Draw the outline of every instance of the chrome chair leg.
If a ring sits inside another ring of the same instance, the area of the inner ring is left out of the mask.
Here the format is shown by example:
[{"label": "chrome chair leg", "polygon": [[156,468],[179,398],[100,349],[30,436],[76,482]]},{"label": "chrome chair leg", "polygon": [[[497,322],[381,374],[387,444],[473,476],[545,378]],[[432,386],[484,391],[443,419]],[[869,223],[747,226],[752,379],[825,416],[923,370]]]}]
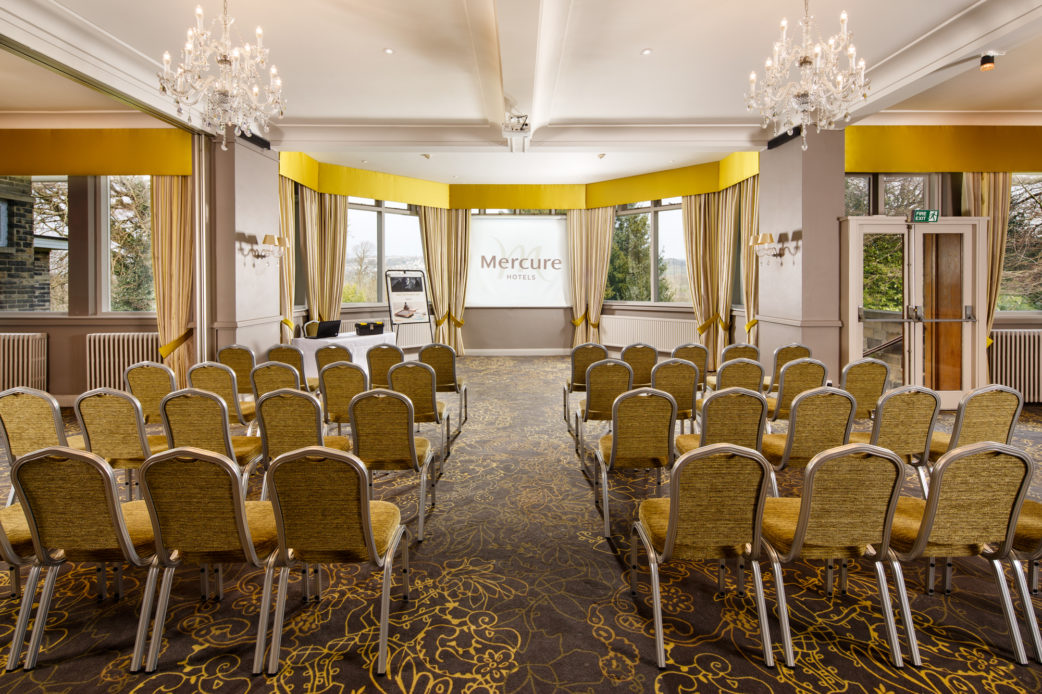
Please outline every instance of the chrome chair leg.
[{"label": "chrome chair leg", "polygon": [[1038,623],[1028,589],[1027,583],[1020,560],[1013,556],[1008,557],[1019,596],[1034,650],[1036,661],[1042,664],[1042,634],[1040,634]]},{"label": "chrome chair leg", "polygon": [[59,564],[48,567],[38,607],[31,637],[26,655],[24,669],[29,671],[35,667],[42,640],[53,595],[56,580],[63,565]]},{"label": "chrome chair leg", "polygon": [[1027,659],[1018,624],[1015,615],[1008,587],[1000,560],[992,559],[991,563],[994,571],[1000,594],[1000,601],[1007,626],[1010,634],[1014,652],[1017,662],[1022,665],[1027,665]]},{"label": "chrome chair leg", "polygon": [[951,595],[952,589],[952,585],[953,563],[952,558],[948,557],[946,560],[944,574],[944,592],[946,596]]},{"label": "chrome chair leg", "polygon": [[826,596],[829,600],[833,597],[834,587],[834,564],[832,559],[828,559],[826,562],[825,581]]},{"label": "chrome chair leg", "polygon": [[876,574],[880,600],[880,605],[884,618],[894,666],[898,668],[903,667],[903,657],[897,634],[895,621],[889,593],[887,579],[882,561],[873,561]]},{"label": "chrome chair leg", "polygon": [[280,570],[280,577],[277,595],[268,666],[268,674],[273,675],[277,673],[279,665],[279,656],[284,618],[290,568],[285,567]]},{"label": "chrome chair leg", "polygon": [[935,592],[934,590],[936,578],[935,572],[936,568],[936,558],[930,557],[927,570],[926,589],[927,594],[932,596]]},{"label": "chrome chair leg", "polygon": [[909,602],[902,568],[892,551],[890,558],[891,568],[897,590],[902,617],[904,622],[907,636],[912,664],[917,667],[922,664]]},{"label": "chrome chair leg", "polygon": [[267,634],[267,625],[271,604],[272,586],[277,552],[273,552],[266,562],[265,572],[263,584],[261,604],[258,613],[258,625],[252,673],[256,675],[261,673],[263,666],[264,651]]},{"label": "chrome chair leg", "polygon": [[14,671],[18,666],[23,644],[33,606],[36,590],[38,585],[41,568],[40,564],[34,563],[31,567],[27,582],[23,592],[21,604],[16,623],[14,634],[12,638],[6,667],[7,671]]},{"label": "chrome chair leg", "polygon": [[773,649],[764,595],[764,591],[760,566],[758,561],[750,561],[752,570],[756,604],[761,634],[763,652],[766,667],[774,667]]},{"label": "chrome chair leg", "polygon": [[159,569],[158,559],[154,559],[149,567],[142,600],[130,670],[132,674],[140,671],[144,656],[145,646],[151,615]]},{"label": "chrome chair leg", "polygon": [[107,577],[106,573],[107,563],[98,563],[96,567],[96,576],[97,598],[99,602],[103,601],[107,599]]},{"label": "chrome chair leg", "polygon": [[146,664],[145,671],[150,673],[155,671],[157,665],[164,629],[166,613],[168,607],[175,567],[165,567],[161,583],[153,627],[153,631]]}]

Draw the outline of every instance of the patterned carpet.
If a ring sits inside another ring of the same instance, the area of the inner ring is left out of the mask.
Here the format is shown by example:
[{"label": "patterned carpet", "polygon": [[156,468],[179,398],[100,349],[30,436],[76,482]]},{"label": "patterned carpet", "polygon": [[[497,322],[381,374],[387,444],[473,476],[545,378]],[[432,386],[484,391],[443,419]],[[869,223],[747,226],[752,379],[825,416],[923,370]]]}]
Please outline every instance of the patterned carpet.
[{"label": "patterned carpet", "polygon": [[[291,582],[280,672],[274,677],[250,675],[262,573],[226,566],[224,601],[199,602],[198,572],[186,567],[176,579],[157,673],[127,673],[145,572],[127,569],[124,600],[96,602],[93,566],[75,566],[62,572],[37,669],[0,674],[0,692],[399,692],[439,694],[481,692],[895,692],[1042,692],[1042,665],[1015,665],[994,582],[983,562],[957,562],[952,596],[924,596],[922,566],[905,568],[924,665],[892,668],[871,565],[853,566],[849,594],[824,597],[822,562],[785,568],[797,667],[764,667],[753,599],[738,596],[731,573],[726,594],[716,594],[716,565],[669,564],[662,571],[668,669],[655,668],[650,589],[643,551],[636,600],[630,595],[616,550],[599,536],[599,516],[561,418],[560,390],[568,369],[566,358],[465,358],[460,371],[470,388],[470,418],[446,465],[424,543],[412,545],[413,600],[404,604],[392,590],[388,677],[375,675],[380,576],[357,566],[337,566],[323,572],[325,591],[320,603],[303,604],[299,573]],[[614,546],[627,547],[635,500],[655,491],[654,477],[638,473],[615,483],[612,507]],[[415,477],[377,480],[377,496],[400,503],[406,516],[415,509]],[[1042,410],[1027,409],[1015,440],[1041,458]],[[15,600],[0,600],[0,656],[5,659],[18,608]],[[782,659],[773,578],[764,573],[776,659]],[[783,489],[794,489],[799,477],[781,479]]]}]

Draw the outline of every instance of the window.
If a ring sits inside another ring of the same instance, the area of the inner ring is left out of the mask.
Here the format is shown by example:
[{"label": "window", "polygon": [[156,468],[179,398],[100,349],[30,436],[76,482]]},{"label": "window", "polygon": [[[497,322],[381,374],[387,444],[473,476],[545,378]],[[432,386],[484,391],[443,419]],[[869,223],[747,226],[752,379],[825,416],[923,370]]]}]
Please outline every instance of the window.
[{"label": "window", "polygon": [[1027,174],[1013,174],[1011,185],[1010,212],[1008,226],[1008,233],[997,309],[1004,311],[1042,311],[1042,173]]},{"label": "window", "polygon": [[45,290],[49,298],[42,304],[38,303],[37,310],[48,310],[58,312],[68,312],[69,282],[69,190],[67,176],[51,176],[47,177],[33,177],[31,182],[34,249],[39,249],[37,262],[47,269],[48,282],[37,284],[37,294]]},{"label": "window", "polygon": [[150,205],[150,176],[108,176],[106,183],[108,210],[108,310],[118,312],[142,312],[155,310],[154,287],[152,268],[152,243]]},{"label": "window", "polygon": [[10,245],[8,232],[9,220],[9,204],[7,200],[0,200],[0,247],[6,247]]},{"label": "window", "polygon": [[871,214],[871,176],[865,175],[847,175],[845,179],[846,188],[845,193],[845,214],[849,216],[865,216]]},{"label": "window", "polygon": [[348,235],[342,303],[376,303],[384,301],[384,273],[388,268],[425,270],[418,216],[410,212],[408,204],[362,198],[349,197]]},{"label": "window", "polygon": [[849,216],[858,216],[878,214],[905,217],[912,209],[941,209],[941,174],[875,174],[858,173],[845,175],[845,214]]},{"label": "window", "polygon": [[680,197],[620,205],[617,209],[604,300],[658,302],[690,302]]}]

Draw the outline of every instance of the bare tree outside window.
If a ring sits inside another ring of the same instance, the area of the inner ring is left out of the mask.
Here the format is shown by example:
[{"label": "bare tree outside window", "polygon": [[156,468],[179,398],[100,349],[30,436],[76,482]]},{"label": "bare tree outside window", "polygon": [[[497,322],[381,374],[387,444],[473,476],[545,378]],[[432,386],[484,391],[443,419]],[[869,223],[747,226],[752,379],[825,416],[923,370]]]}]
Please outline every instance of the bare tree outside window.
[{"label": "bare tree outside window", "polygon": [[110,307],[111,311],[155,311],[154,286],[151,256],[152,241],[150,207],[150,176],[109,176]]},{"label": "bare tree outside window", "polygon": [[[33,212],[33,235],[68,240],[68,220],[69,212],[68,183],[66,179],[32,180]],[[68,250],[51,250],[49,256],[50,311],[68,312],[68,286],[69,256]]]},{"label": "bare tree outside window", "polygon": [[1042,310],[1042,174],[1015,174],[1012,179],[1009,223],[1002,277],[997,309],[1005,311]]}]

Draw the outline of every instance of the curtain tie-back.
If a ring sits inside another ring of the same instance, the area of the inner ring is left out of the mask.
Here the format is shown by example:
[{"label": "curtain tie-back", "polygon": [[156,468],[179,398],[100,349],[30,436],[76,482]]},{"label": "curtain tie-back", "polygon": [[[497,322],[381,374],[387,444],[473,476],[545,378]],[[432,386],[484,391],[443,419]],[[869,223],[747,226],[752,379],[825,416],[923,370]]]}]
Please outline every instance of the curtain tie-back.
[{"label": "curtain tie-back", "polygon": [[451,319],[451,320],[456,327],[463,327],[465,322],[461,319],[456,317],[447,311],[445,315],[441,318],[436,320],[436,327],[440,327],[442,325],[447,321]]},{"label": "curtain tie-back", "polygon": [[986,348],[991,347],[994,341],[990,336],[986,338]]},{"label": "curtain tie-back", "polygon": [[600,323],[599,322],[595,322],[591,319],[588,319],[588,323],[591,328],[595,329],[599,329],[600,325]]},{"label": "curtain tie-back", "polygon": [[574,327],[578,327],[582,325],[583,322],[588,320],[588,312],[584,312],[580,318],[576,319],[572,319],[571,322]]},{"label": "curtain tie-back", "polygon": [[725,322],[720,316],[717,319],[720,327],[723,332],[727,332],[731,326],[730,322]]},{"label": "curtain tie-back", "polygon": [[160,347],[159,350],[160,355],[163,359],[167,357],[188,340],[192,332],[192,329],[188,329],[178,337],[172,341]]},{"label": "curtain tie-back", "polygon": [[720,313],[714,313],[712,316],[697,328],[697,331],[700,336],[705,334],[713,325],[716,322],[721,320],[719,314]]},{"label": "curtain tie-back", "polygon": [[754,318],[745,324],[745,331],[747,334],[751,332],[751,330],[754,326],[758,324],[758,319]]},{"label": "curtain tie-back", "polygon": [[292,321],[288,320],[290,319],[282,318],[281,323],[287,327],[291,332],[293,331],[295,327]]}]

